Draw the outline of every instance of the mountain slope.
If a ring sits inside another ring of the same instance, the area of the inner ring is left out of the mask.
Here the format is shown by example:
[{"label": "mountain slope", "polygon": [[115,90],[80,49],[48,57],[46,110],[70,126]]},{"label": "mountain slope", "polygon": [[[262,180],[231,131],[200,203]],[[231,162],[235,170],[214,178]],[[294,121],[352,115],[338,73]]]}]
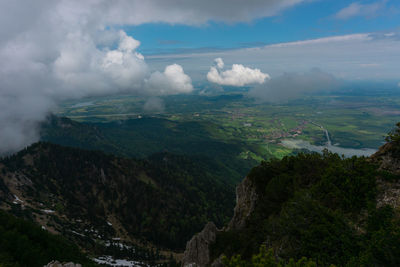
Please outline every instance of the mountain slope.
[{"label": "mountain slope", "polygon": [[0,210],[0,266],[43,266],[55,259],[62,261],[68,262],[72,261],[77,262],[86,266],[94,266],[96,265],[83,255],[76,245],[72,244],[60,236],[53,235],[42,229],[38,226],[30,222],[19,219]]},{"label": "mountain slope", "polygon": [[21,216],[28,217],[46,227],[49,231],[63,234],[94,249],[96,242],[103,242],[117,237],[127,241],[143,243],[149,241],[159,247],[180,250],[186,241],[209,220],[214,220],[221,226],[227,219],[232,209],[234,197],[232,187],[219,181],[200,165],[186,157],[173,155],[166,153],[155,155],[146,160],[135,160],[120,158],[100,152],[83,150],[45,143],[37,143],[13,156],[0,160],[0,197],[1,207]]},{"label": "mountain slope", "polygon": [[193,121],[181,122],[158,118],[145,117],[141,119],[134,119],[105,123],[81,123],[65,118],[50,116],[42,126],[41,135],[41,140],[57,144],[91,150],[98,150],[120,156],[133,158],[144,158],[160,152],[166,152],[193,157],[201,158],[201,162],[204,166],[209,165],[210,172],[233,185],[237,184],[250,169],[258,163],[254,159],[243,159],[239,154],[250,149],[244,143],[228,140],[222,140],[212,137],[210,132],[217,131],[219,126],[211,122],[197,122]]},{"label": "mountain slope", "polygon": [[[224,262],[230,266],[237,266],[237,258],[228,261],[231,256],[240,255],[242,259],[248,260],[248,266],[257,266],[250,264],[250,258],[258,253],[260,246],[264,245],[273,250],[276,257],[287,262],[292,258],[296,260],[306,257],[316,262],[318,266],[328,266],[332,264],[340,266],[400,266],[400,237],[399,188],[400,176],[386,171],[391,169],[375,158],[356,157],[344,159],[335,154],[327,152],[322,155],[316,154],[301,154],[277,160],[270,160],[253,169],[237,189],[237,202],[234,215],[228,226],[221,230],[207,226],[200,235],[215,237],[206,241],[207,245],[201,243],[196,235],[187,245],[184,260],[185,265],[196,262],[204,266],[214,261],[215,267],[222,263],[222,255],[229,257]],[[397,162],[392,153],[388,155],[382,150],[376,155],[393,158],[389,162]],[[398,146],[394,142],[389,146]],[[195,255],[207,255],[200,258]],[[196,247],[192,245],[197,242]],[[201,252],[197,248],[202,248]]]}]

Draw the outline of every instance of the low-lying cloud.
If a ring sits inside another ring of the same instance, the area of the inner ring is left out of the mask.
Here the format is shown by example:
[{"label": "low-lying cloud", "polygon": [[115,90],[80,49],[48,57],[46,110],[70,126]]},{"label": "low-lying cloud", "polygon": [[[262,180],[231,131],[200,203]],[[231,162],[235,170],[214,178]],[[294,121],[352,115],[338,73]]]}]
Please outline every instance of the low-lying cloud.
[{"label": "low-lying cloud", "polygon": [[141,43],[121,30],[116,30],[106,24],[104,12],[110,11],[108,1],[55,1],[37,0],[34,5],[28,3],[22,4],[17,1],[0,1],[0,8],[0,94],[0,155],[14,152],[37,140],[39,131],[38,126],[50,112],[56,111],[58,101],[93,96],[126,93],[148,96],[157,96],[191,92],[193,88],[190,77],[185,74],[181,65],[173,64],[165,67],[165,72],[151,73],[143,55],[137,51]]},{"label": "low-lying cloud", "polygon": [[313,69],[305,73],[287,73],[272,79],[264,84],[256,87],[249,91],[249,96],[255,98],[259,102],[282,102],[297,98],[305,94],[320,91],[330,90],[337,87],[339,83],[335,77],[318,69]]},{"label": "low-lying cloud", "polygon": [[255,83],[262,84],[271,77],[267,74],[262,72],[258,69],[254,69],[244,66],[240,64],[233,64],[231,69],[223,71],[224,66],[224,62],[220,57],[215,59],[216,66],[212,66],[207,74],[208,81],[221,85],[240,86],[251,84],[257,84]]}]

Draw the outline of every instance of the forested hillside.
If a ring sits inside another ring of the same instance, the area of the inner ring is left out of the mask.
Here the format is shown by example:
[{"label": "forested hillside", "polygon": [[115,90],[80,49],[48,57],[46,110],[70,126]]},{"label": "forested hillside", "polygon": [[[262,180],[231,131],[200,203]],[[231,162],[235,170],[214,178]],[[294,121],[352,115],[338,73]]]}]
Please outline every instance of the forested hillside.
[{"label": "forested hillside", "polygon": [[156,153],[165,152],[192,157],[201,158],[199,162],[204,168],[208,168],[210,173],[221,178],[233,185],[237,184],[258,161],[241,156],[252,148],[242,142],[230,140],[222,140],[213,136],[213,132],[223,131],[218,125],[211,122],[177,122],[165,119],[148,117],[104,123],[81,123],[65,118],[61,118],[54,116],[49,116],[47,121],[42,125],[41,140],[61,145],[93,150],[100,150],[107,153],[125,157],[146,158]]},{"label": "forested hillside", "polygon": [[15,217],[0,210],[0,266],[8,267],[29,266],[43,266],[55,259],[66,262],[78,262],[86,266],[97,266],[83,254],[79,248],[61,236],[57,235],[53,235],[32,223]]},{"label": "forested hillside", "polygon": [[[260,266],[260,262],[270,262],[268,266],[279,266],[283,265],[294,266],[294,262],[306,257],[302,266],[329,266],[333,264],[337,266],[400,266],[400,178],[398,170],[400,137],[399,127],[389,135],[386,144],[371,158],[360,157],[344,158],[326,151],[322,154],[312,153],[286,157],[281,160],[271,159],[252,169],[238,189],[238,201],[234,215],[228,227],[221,231],[214,230],[216,236],[209,247],[210,261],[223,262],[229,266]],[[195,252],[189,245],[185,254],[194,261],[203,260],[192,256]],[[202,251],[197,251],[198,255],[207,255]],[[212,229],[210,233],[201,233],[212,237]],[[292,265],[288,263],[291,258]]]},{"label": "forested hillside", "polygon": [[[345,158],[327,151],[322,154],[304,153],[279,159],[271,159],[252,169],[238,188],[237,203],[234,215],[229,223],[234,204],[234,188],[225,171],[217,171],[220,165],[201,155],[195,156],[175,155],[167,152],[157,153],[145,159],[128,159],[97,151],[90,151],[46,143],[37,143],[12,156],[3,158],[0,162],[0,192],[1,208],[20,217],[35,221],[50,232],[61,234],[92,253],[103,253],[113,251],[120,255],[134,255],[137,259],[153,264],[158,260],[170,257],[159,253],[158,249],[166,251],[182,251],[185,243],[209,221],[214,221],[221,230],[214,230],[215,238],[207,244],[207,252],[195,251],[191,255],[209,255],[210,263],[215,260],[228,266],[258,266],[269,261],[272,266],[300,264],[306,266],[396,266],[400,266],[400,178],[399,174],[400,150],[400,128],[396,128],[387,138],[388,142],[371,158],[361,157]],[[117,248],[123,243],[112,243],[116,240],[136,245],[123,252]],[[17,262],[12,253],[5,250],[5,262]],[[197,243],[194,249],[199,250],[204,247]],[[108,140],[98,132],[99,140]]]},{"label": "forested hillside", "polygon": [[190,236],[201,229],[205,222],[212,220],[221,226],[226,222],[232,213],[234,202],[234,191],[232,186],[218,179],[198,162],[184,156],[178,156],[166,153],[157,154],[145,160],[135,160],[120,158],[99,152],[64,147],[47,143],[37,143],[18,153],[0,161],[0,172],[1,178],[0,193],[3,209],[7,209],[16,214],[27,217],[44,225],[53,231],[70,236],[87,245],[94,246],[93,240],[106,240],[116,237],[126,240],[140,240],[145,243],[149,241],[159,247],[176,250],[182,249]]}]

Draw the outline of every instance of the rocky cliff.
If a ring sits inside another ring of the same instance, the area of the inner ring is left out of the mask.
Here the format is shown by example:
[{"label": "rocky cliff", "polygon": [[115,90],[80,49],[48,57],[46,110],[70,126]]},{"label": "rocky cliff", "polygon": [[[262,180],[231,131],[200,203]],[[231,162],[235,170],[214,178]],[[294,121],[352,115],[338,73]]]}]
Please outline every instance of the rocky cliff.
[{"label": "rocky cliff", "polygon": [[246,220],[251,213],[254,209],[257,198],[257,194],[256,189],[253,185],[250,179],[247,177],[236,187],[236,205],[234,209],[234,215],[230,222],[229,222],[227,230],[239,230],[245,226]]},{"label": "rocky cliff", "polygon": [[183,266],[188,267],[200,267],[205,266],[210,263],[210,254],[209,247],[215,240],[217,231],[218,231],[214,223],[209,222],[200,233],[197,234],[187,243],[185,252],[182,260]]},{"label": "rocky cliff", "polygon": [[246,220],[253,210],[257,199],[256,189],[253,185],[250,179],[247,177],[236,187],[236,204],[233,217],[226,228],[218,230],[213,222],[209,222],[200,233],[197,234],[187,243],[182,262],[183,266],[188,267],[201,267],[209,265],[214,266],[221,266],[221,256],[211,262],[210,253],[210,247],[213,242],[215,242],[217,232],[235,230],[240,230],[245,226]]}]

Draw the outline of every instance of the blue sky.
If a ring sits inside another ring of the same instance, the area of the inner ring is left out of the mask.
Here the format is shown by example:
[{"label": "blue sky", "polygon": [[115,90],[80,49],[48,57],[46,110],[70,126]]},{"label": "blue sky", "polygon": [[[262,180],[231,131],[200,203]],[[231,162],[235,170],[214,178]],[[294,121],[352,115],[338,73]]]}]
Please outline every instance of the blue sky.
[{"label": "blue sky", "polygon": [[[270,44],[303,40],[356,33],[365,33],[387,31],[397,31],[400,26],[400,2],[395,0],[387,1],[359,1],[337,0],[317,0],[304,2],[286,9],[271,17],[259,18],[244,22],[224,22],[212,20],[198,25],[185,25],[181,23],[147,23],[134,26],[126,26],[122,27],[128,34],[141,41],[142,45],[138,50],[144,54],[177,53],[200,51],[217,51],[223,49],[229,49],[245,47],[255,47]],[[355,10],[350,14],[338,18],[338,13],[346,8],[350,9],[352,4]]]}]

